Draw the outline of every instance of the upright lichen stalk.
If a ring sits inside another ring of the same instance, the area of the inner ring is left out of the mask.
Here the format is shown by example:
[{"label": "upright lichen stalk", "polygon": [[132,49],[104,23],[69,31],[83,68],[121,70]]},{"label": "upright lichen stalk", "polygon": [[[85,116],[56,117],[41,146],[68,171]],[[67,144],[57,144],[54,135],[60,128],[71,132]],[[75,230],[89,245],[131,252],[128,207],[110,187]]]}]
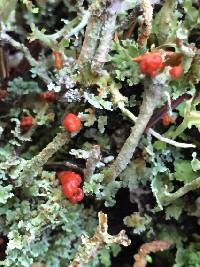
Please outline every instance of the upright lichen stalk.
[{"label": "upright lichen stalk", "polygon": [[164,82],[160,82],[159,83],[157,79],[155,79],[151,81],[148,81],[149,85],[147,87],[147,82],[146,84],[145,93],[144,91],[143,101],[141,106],[139,115],[135,124],[131,129],[131,133],[124,144],[113,164],[110,166],[108,174],[109,175],[109,179],[107,180],[115,180],[127,166],[129,163],[137,147],[142,135],[143,134],[147,124],[152,115],[154,110],[158,104],[165,91],[167,86]]}]

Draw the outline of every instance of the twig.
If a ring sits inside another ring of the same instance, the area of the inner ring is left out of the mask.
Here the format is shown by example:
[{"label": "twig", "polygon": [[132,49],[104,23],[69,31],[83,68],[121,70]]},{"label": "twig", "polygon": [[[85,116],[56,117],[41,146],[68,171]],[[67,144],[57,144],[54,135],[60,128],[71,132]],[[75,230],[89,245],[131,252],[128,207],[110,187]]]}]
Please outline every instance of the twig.
[{"label": "twig", "polygon": [[148,38],[151,32],[152,24],[153,13],[153,9],[149,0],[141,0],[141,7],[143,8],[143,12],[144,20],[141,31],[138,37],[138,44],[141,46],[145,46]]},{"label": "twig", "polygon": [[135,262],[133,266],[134,267],[145,267],[147,263],[145,257],[152,252],[156,252],[165,250],[169,249],[172,244],[171,242],[163,240],[158,240],[154,241],[151,242],[147,243],[146,243],[141,246],[140,247],[137,254],[134,255],[134,258]]},{"label": "twig", "polygon": [[160,200],[163,205],[167,205],[179,198],[183,196],[189,192],[190,191],[195,190],[199,188],[200,188],[200,177],[199,177],[194,180],[193,181],[186,184],[175,192],[174,193],[170,193],[166,191],[161,195],[159,200]]},{"label": "twig", "polygon": [[82,243],[79,247],[77,252],[73,260],[69,266],[70,267],[82,267],[86,266],[87,263],[96,257],[97,257],[102,248],[103,248],[107,245],[108,246],[114,243],[116,243],[125,246],[129,246],[131,242],[126,235],[124,230],[121,230],[118,235],[113,236],[109,234],[108,235],[107,215],[102,212],[98,212],[99,221],[99,225],[94,235],[90,238],[86,237],[82,237]]},{"label": "twig", "polygon": [[149,88],[145,89],[143,100],[138,118],[134,126],[132,127],[130,136],[127,139],[116,159],[109,169],[109,180],[115,180],[118,176],[126,167],[130,161],[142,135],[145,129],[148,122],[152,115],[155,108],[159,102],[166,88],[166,86],[165,82],[161,84],[162,83],[157,83],[156,81],[152,81]]}]

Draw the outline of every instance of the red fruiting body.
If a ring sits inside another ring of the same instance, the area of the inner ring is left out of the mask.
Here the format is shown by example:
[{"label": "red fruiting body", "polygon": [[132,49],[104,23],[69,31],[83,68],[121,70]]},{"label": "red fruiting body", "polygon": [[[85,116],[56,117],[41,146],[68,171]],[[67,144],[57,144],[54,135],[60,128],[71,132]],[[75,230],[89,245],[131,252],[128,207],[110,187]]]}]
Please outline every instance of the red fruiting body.
[{"label": "red fruiting body", "polygon": [[81,122],[78,116],[72,113],[68,113],[65,117],[63,123],[63,124],[67,131],[69,131],[71,133],[79,131],[81,126]]},{"label": "red fruiting body", "polygon": [[81,191],[79,189],[83,190],[77,186],[76,185],[72,180],[72,182],[64,184],[63,187],[63,192],[65,196],[69,199],[73,197],[76,193],[77,191]]},{"label": "red fruiting body", "polygon": [[59,70],[62,68],[62,57],[60,52],[58,51],[53,51],[53,56],[54,54],[55,59],[54,63],[56,68]]},{"label": "red fruiting body", "polygon": [[163,62],[163,58],[162,60],[161,54],[156,52],[157,53],[148,53],[144,55],[138,56],[140,57],[133,58],[134,61],[139,63],[139,65],[141,73],[150,75],[151,77],[155,77],[163,68],[164,67]]},{"label": "red fruiting body", "polygon": [[43,92],[41,93],[40,94],[40,98],[44,100],[49,102],[53,102],[55,99],[55,94],[52,92]]},{"label": "red fruiting body", "polygon": [[180,64],[179,66],[175,66],[170,69],[169,73],[170,73],[172,77],[177,78],[180,76],[183,70],[182,66]]},{"label": "red fruiting body", "polygon": [[20,122],[20,126],[22,130],[28,130],[33,124],[33,118],[30,116],[25,116],[27,117],[23,117]]},{"label": "red fruiting body", "polygon": [[71,198],[73,195],[74,189],[79,188],[77,187],[72,183],[65,183],[63,186],[63,191],[64,195],[68,198]]},{"label": "red fruiting body", "polygon": [[71,203],[76,203],[80,201],[84,198],[84,194],[82,189],[80,188],[79,187],[82,181],[82,179],[80,175],[74,172],[70,171],[62,171],[57,174],[57,175],[63,187],[63,192],[64,194],[68,199]]},{"label": "red fruiting body", "polygon": [[80,185],[82,181],[82,179],[80,175],[74,172],[70,171],[62,171],[57,174],[57,175],[62,185],[67,184],[65,183],[69,183],[73,181],[74,182],[76,187],[80,186]]},{"label": "red fruiting body", "polygon": [[81,188],[77,188],[75,189],[74,189],[72,197],[69,198],[69,201],[74,204],[81,201],[84,197],[84,193],[82,189]]}]

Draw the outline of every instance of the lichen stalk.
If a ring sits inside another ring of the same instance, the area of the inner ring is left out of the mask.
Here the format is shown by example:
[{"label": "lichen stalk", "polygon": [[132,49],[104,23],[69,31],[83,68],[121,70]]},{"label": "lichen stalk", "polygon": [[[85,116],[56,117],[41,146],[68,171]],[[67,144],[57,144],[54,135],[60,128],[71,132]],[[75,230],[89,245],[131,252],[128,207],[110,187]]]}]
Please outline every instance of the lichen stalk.
[{"label": "lichen stalk", "polygon": [[[31,179],[30,178],[31,176],[36,177],[41,170],[42,172],[42,168],[44,164],[46,164],[49,159],[60,149],[70,140],[69,134],[65,132],[61,133],[58,133],[52,141],[39,153],[29,161],[28,161],[26,166],[25,167],[22,171],[18,180],[21,181],[22,181],[26,180],[27,184],[31,183]],[[34,174],[31,173],[35,172],[34,173]]]},{"label": "lichen stalk", "polygon": [[185,184],[184,186],[180,188],[176,191],[174,193],[170,193],[165,191],[164,194],[161,195],[160,200],[163,206],[164,205],[168,205],[179,198],[180,198],[189,192],[193,190],[198,190],[196,189],[200,188],[200,177],[199,177],[194,180],[190,182]]},{"label": "lichen stalk", "polygon": [[99,17],[95,15],[92,15],[89,20],[87,26],[84,38],[83,46],[82,46],[80,54],[77,61],[77,64],[80,66],[91,61],[95,53],[97,46],[98,40],[102,26],[102,19]]},{"label": "lichen stalk", "polygon": [[121,173],[126,167],[129,163],[137,147],[141,137],[145,129],[148,122],[152,115],[155,108],[159,102],[166,89],[166,85],[167,84],[154,82],[152,81],[149,87],[145,89],[143,100],[138,118],[135,124],[131,129],[131,133],[129,137],[127,139],[117,157],[114,162],[109,169],[109,180],[115,180]]}]

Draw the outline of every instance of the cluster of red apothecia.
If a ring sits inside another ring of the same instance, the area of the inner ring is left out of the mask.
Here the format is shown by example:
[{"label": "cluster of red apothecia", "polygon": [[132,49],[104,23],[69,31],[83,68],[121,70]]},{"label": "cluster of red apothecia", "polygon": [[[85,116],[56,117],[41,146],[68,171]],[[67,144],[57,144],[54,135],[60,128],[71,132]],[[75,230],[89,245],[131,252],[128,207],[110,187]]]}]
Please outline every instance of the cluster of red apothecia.
[{"label": "cluster of red apothecia", "polygon": [[70,171],[62,171],[58,173],[57,174],[57,175],[61,184],[63,188],[63,192],[70,202],[74,204],[81,201],[84,197],[84,193],[80,186],[82,182],[82,180],[81,176],[77,173]]},{"label": "cluster of red apothecia", "polygon": [[[163,53],[159,52],[149,52],[151,53],[147,53],[134,58],[133,57],[133,61],[137,62],[139,65],[139,66],[141,73],[146,74],[153,78],[154,77],[164,70],[165,66],[165,60],[164,62],[163,57],[164,51]],[[174,78],[178,78],[181,74],[183,70],[182,66],[180,65],[176,65],[178,66],[173,66],[169,71],[170,75]]]}]

